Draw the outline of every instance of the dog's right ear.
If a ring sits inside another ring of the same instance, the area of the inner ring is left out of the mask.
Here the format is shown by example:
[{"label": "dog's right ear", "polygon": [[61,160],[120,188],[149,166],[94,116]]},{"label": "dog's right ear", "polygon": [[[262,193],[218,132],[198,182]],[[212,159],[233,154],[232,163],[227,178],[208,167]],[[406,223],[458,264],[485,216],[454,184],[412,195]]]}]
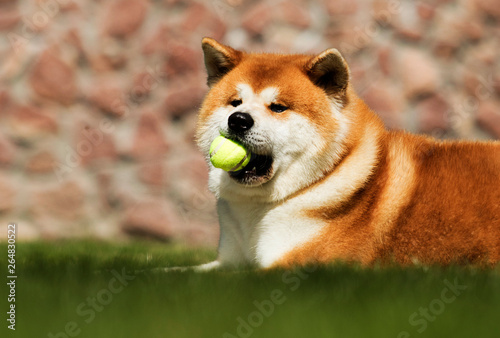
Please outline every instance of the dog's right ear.
[{"label": "dog's right ear", "polygon": [[240,61],[243,53],[232,48],[224,45],[211,38],[206,37],[202,39],[202,47],[204,55],[205,66],[208,74],[207,83],[209,87],[216,83],[227,73],[237,65]]},{"label": "dog's right ear", "polygon": [[328,95],[336,95],[344,93],[348,85],[350,75],[349,68],[345,60],[337,49],[332,48],[324,51],[310,60],[306,66],[306,70],[311,80],[317,85],[325,90]]}]

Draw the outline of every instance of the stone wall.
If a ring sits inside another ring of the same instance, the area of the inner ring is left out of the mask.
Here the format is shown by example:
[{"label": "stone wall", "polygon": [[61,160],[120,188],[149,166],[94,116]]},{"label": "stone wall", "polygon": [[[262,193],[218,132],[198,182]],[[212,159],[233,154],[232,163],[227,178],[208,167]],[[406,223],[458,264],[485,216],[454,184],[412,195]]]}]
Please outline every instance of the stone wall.
[{"label": "stone wall", "polygon": [[283,1],[217,0],[213,1],[81,0],[0,0],[0,224],[17,221],[20,239],[87,237],[116,240],[136,236],[194,244],[215,245],[218,235],[215,202],[206,187],[207,167],[193,142],[196,113],[206,89],[200,41],[203,36],[210,36],[239,48],[257,51],[316,53],[334,46],[342,52],[351,66],[352,80],[358,92],[391,128],[431,134],[443,138],[500,138],[500,7],[496,0],[430,1],[390,0]]}]

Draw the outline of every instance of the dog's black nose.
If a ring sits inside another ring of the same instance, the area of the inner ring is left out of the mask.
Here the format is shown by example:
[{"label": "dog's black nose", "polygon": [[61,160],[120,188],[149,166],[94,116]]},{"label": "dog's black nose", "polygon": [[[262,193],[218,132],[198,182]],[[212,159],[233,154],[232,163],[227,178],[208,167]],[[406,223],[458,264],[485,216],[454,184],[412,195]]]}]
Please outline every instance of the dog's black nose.
[{"label": "dog's black nose", "polygon": [[239,112],[235,112],[229,116],[228,123],[229,128],[233,131],[238,133],[242,133],[248,130],[254,125],[254,121],[250,114],[246,113]]}]

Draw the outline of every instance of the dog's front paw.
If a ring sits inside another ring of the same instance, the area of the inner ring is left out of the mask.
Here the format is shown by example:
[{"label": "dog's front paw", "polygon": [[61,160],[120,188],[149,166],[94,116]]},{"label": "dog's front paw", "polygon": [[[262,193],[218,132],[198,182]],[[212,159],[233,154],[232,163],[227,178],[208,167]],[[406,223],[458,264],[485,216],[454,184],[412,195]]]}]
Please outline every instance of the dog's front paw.
[{"label": "dog's front paw", "polygon": [[151,272],[156,273],[181,272],[192,271],[199,272],[203,272],[210,271],[216,269],[220,267],[220,262],[218,261],[214,261],[212,262],[196,266],[178,267],[174,267],[156,268],[151,270]]}]

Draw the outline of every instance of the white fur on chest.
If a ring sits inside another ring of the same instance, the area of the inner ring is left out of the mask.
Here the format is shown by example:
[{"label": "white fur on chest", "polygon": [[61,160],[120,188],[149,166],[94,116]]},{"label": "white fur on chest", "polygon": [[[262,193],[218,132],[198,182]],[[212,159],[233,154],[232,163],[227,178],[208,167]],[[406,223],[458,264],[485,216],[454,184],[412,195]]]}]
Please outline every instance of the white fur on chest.
[{"label": "white fur on chest", "polygon": [[[236,263],[250,263],[262,267],[268,267],[272,265],[289,252],[318,235],[325,224],[307,217],[301,213],[304,209],[298,200],[293,200],[282,204],[234,203],[229,203],[225,201],[219,201],[219,214],[221,221],[221,240],[219,252],[221,261],[232,261]],[[239,261],[234,261],[236,257]]]}]

